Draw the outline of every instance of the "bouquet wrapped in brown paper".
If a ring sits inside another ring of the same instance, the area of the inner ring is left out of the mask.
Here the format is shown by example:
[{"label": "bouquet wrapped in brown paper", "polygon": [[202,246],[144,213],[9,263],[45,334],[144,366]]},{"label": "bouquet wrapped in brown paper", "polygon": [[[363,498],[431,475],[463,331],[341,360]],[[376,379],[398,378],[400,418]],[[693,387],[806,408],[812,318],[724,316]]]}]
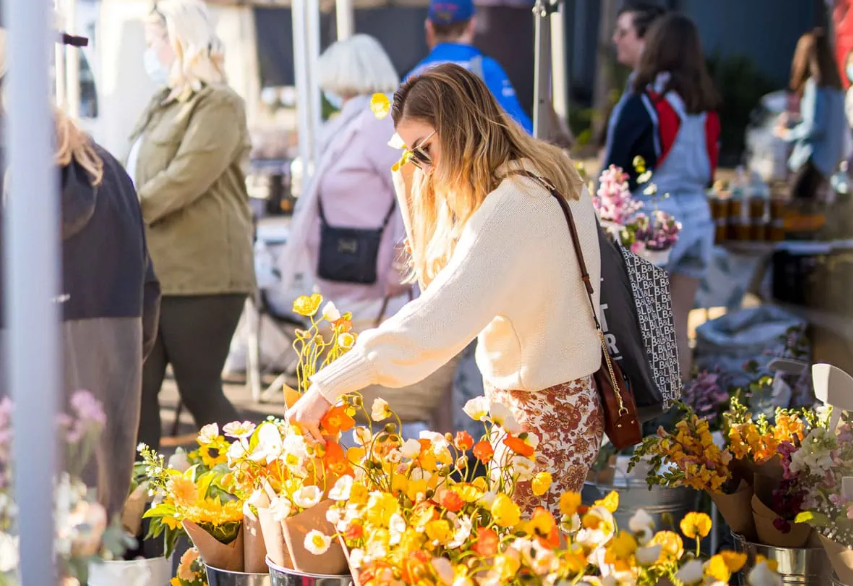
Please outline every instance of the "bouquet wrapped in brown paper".
[{"label": "bouquet wrapped in brown paper", "polygon": [[191,521],[186,519],[182,522],[184,528],[206,565],[222,570],[233,572],[244,572],[243,547],[243,537],[242,526],[238,528],[236,537],[227,544],[220,541],[206,529]]}]

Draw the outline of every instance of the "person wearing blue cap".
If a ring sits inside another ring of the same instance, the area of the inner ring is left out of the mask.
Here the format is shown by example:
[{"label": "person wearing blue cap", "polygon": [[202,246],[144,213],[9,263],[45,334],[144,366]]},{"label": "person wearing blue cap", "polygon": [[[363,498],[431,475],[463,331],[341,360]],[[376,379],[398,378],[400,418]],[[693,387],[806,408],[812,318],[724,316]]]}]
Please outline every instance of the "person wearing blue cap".
[{"label": "person wearing blue cap", "polygon": [[533,124],[519,102],[515,91],[503,68],[493,59],[484,55],[473,44],[475,29],[474,23],[475,11],[473,0],[431,0],[425,25],[427,43],[431,50],[430,54],[413,69],[406,78],[419,75],[430,68],[443,63],[454,63],[467,69],[483,80],[505,112],[528,132],[532,134]]}]

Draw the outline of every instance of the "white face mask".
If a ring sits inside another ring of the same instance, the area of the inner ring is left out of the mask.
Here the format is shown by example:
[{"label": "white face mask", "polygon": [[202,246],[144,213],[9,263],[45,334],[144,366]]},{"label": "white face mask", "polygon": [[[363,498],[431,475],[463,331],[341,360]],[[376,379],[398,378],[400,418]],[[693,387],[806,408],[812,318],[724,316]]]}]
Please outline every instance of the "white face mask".
[{"label": "white face mask", "polygon": [[338,95],[328,91],[324,91],[324,97],[328,102],[335,110],[340,111],[343,105],[343,99]]},{"label": "white face mask", "polygon": [[168,85],[169,79],[169,71],[162,63],[156,53],[152,48],[148,48],[144,54],[144,65],[146,72],[153,82],[160,86],[164,86]]}]

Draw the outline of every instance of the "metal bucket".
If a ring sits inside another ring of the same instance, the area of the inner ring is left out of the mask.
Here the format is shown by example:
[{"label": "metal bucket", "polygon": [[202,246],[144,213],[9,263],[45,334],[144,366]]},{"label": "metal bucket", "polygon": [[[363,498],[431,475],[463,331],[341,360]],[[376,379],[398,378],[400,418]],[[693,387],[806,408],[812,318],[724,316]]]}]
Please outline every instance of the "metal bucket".
[{"label": "metal bucket", "polygon": [[226,571],[206,565],[207,580],[209,586],[272,586],[270,574],[247,573]]},{"label": "metal bucket", "polygon": [[850,586],[843,583],[842,583],[838,577],[834,572],[830,578],[830,582],[832,586]]},{"label": "metal bucket", "polygon": [[[340,576],[336,575],[307,574],[278,566],[267,559],[266,561],[270,571],[270,586],[352,586],[352,577],[349,575]],[[212,583],[208,586],[215,586]]]},{"label": "metal bucket", "polygon": [[698,503],[698,492],[687,488],[662,488],[657,486],[649,487],[645,479],[645,473],[639,467],[631,473],[627,473],[628,461],[630,457],[621,456],[617,459],[611,484],[586,482],[582,492],[583,503],[590,504],[595,500],[602,498],[612,491],[619,492],[620,504],[615,516],[618,526],[627,528],[629,521],[638,509],[642,509],[654,519],[657,528],[663,528],[666,524],[662,522],[662,516],[670,514],[676,523],[686,514],[695,510]]},{"label": "metal bucket", "polygon": [[733,534],[736,551],[746,553],[748,558],[746,566],[739,574],[740,584],[746,585],[746,576],[755,563],[756,556],[761,555],[768,559],[778,563],[777,571],[781,578],[783,584],[799,586],[818,586],[831,582],[833,574],[830,563],[823,547],[805,548],[780,548],[747,542],[741,535]]}]

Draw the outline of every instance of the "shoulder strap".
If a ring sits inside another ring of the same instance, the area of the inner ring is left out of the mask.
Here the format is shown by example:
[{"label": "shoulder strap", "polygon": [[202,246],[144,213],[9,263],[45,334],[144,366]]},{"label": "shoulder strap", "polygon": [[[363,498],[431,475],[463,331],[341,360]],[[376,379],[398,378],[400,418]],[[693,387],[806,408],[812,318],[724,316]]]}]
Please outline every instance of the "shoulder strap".
[{"label": "shoulder strap", "polygon": [[597,330],[601,333],[601,326],[595,308],[593,297],[594,289],[592,285],[584,257],[576,227],[569,203],[557,190],[555,186],[545,179],[538,175],[526,170],[516,170],[510,172],[510,175],[522,175],[534,180],[544,188],[556,199],[560,206],[566,220],[569,230],[578,264],[579,264],[581,275],[587,294],[588,299]]},{"label": "shoulder strap", "polygon": [[[392,198],[391,205],[383,220],[380,230],[384,231],[387,227],[396,208],[396,196]],[[322,225],[329,226],[329,225],[325,216],[324,210],[320,196],[318,191],[317,197],[317,201],[319,216]]]}]

